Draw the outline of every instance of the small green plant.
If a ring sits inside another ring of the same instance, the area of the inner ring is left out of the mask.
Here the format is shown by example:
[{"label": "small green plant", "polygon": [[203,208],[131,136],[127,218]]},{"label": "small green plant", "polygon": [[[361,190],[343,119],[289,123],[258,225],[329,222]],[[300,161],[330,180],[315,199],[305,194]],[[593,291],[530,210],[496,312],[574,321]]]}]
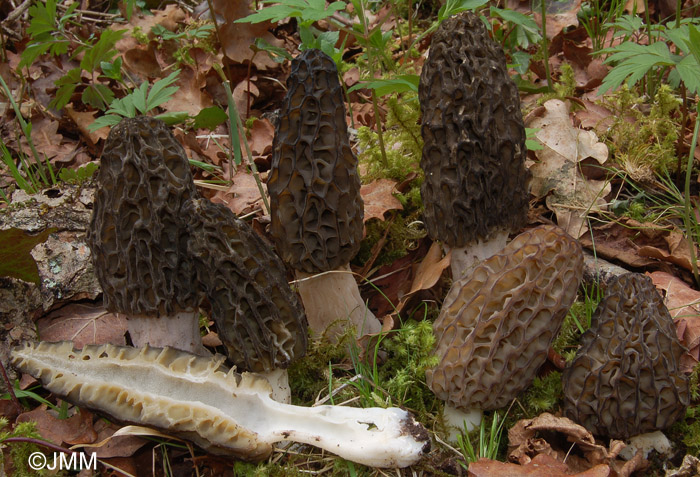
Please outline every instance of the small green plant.
[{"label": "small green plant", "polygon": [[334,49],[339,37],[339,32],[335,31],[320,32],[313,27],[314,22],[325,19],[346,8],[346,3],[339,0],[327,5],[325,0],[284,0],[280,2],[276,0],[262,0],[263,4],[272,4],[244,18],[238,19],[235,23],[259,23],[265,21],[277,22],[289,18],[296,18],[303,49],[318,48],[333,58],[336,64],[340,63],[342,51]]},{"label": "small green plant", "polygon": [[[585,3],[577,15],[578,20],[585,30],[592,42],[594,51],[598,51],[605,47],[605,41],[608,31],[616,26],[625,9],[625,3],[621,0],[611,0],[607,2],[603,0],[592,0]],[[638,19],[640,24],[636,29],[640,29],[642,20],[638,17],[631,17]]]},{"label": "small green plant", "polygon": [[151,32],[155,37],[158,48],[161,48],[163,42],[170,41],[176,42],[177,48],[173,53],[173,58],[179,63],[195,65],[195,61],[190,54],[190,50],[194,48],[201,48],[205,50],[212,50],[211,43],[212,31],[215,29],[213,24],[195,24],[187,27],[181,31],[175,32],[169,30],[161,25],[156,25],[151,28]]},{"label": "small green plant", "polygon": [[95,162],[90,162],[76,169],[64,168],[59,171],[59,179],[64,182],[72,184],[80,184],[89,180],[94,174],[99,167],[99,164]]},{"label": "small green plant", "polygon": [[[59,87],[49,106],[59,110],[71,101],[72,96],[78,87],[82,87],[81,99],[83,103],[102,110],[114,99],[114,94],[110,88],[98,82],[100,78],[121,81],[121,58],[114,59],[118,53],[114,47],[122,37],[126,30],[104,29],[98,37],[80,38],[70,33],[67,27],[76,15],[75,10],[78,5],[72,3],[63,14],[59,16],[56,0],[48,0],[44,2],[35,2],[28,10],[31,20],[27,30],[31,37],[31,42],[21,54],[18,71],[31,66],[40,55],[47,53],[56,56],[68,53],[69,49],[76,45],[71,56],[76,57],[81,55],[80,66],[72,69],[54,83]],[[83,75],[91,77],[89,82],[84,82]]]},{"label": "small green plant", "polygon": [[[700,92],[700,33],[693,24],[685,24],[678,26],[669,24],[664,28],[659,29],[660,38],[665,41],[657,41],[645,46],[635,42],[624,42],[613,47],[603,49],[598,53],[610,55],[604,60],[604,64],[615,64],[603,81],[598,91],[599,96],[611,89],[615,89],[624,82],[630,89],[642,79],[646,77],[648,85],[647,91],[649,95],[654,95],[657,91],[655,85],[659,85],[661,79],[667,74],[667,80],[671,87],[676,88],[682,83],[689,92],[694,94]],[[672,53],[667,42],[675,46],[677,53]]]},{"label": "small green plant", "polygon": [[[178,90],[177,86],[169,86],[176,81],[179,74],[180,70],[176,70],[169,75],[155,82],[150,88],[148,83],[144,82],[131,93],[124,97],[112,101],[105,115],[95,120],[88,128],[91,132],[103,127],[116,125],[125,117],[134,117],[138,114],[147,114],[152,110],[170,99],[174,93]],[[164,120],[180,120],[187,116],[187,114],[169,113],[166,115],[159,115],[158,117]]]},{"label": "small green plant", "polygon": [[571,361],[576,353],[580,337],[584,332],[590,328],[593,314],[598,304],[603,297],[601,288],[595,285],[585,286],[580,289],[578,297],[569,310],[565,318],[560,331],[552,345],[553,349],[564,357],[567,361]]},{"label": "small green plant", "polygon": [[[464,431],[457,436],[458,445],[466,463],[460,462],[464,469],[468,469],[470,463],[475,462],[481,458],[496,460],[501,443],[504,426],[505,418],[500,418],[498,412],[494,412],[488,434],[486,430],[486,418],[482,419],[478,433],[476,429],[472,433],[468,433],[465,426]],[[474,439],[475,444],[471,443]]]},{"label": "small green plant", "polygon": [[[56,183],[56,178],[52,166],[44,154],[43,161],[37,150],[31,137],[32,124],[26,122],[4,79],[0,75],[0,85],[4,94],[12,106],[19,129],[26,140],[31,150],[34,163],[30,165],[24,152],[20,150],[17,150],[19,167],[15,162],[10,152],[2,140],[0,140],[0,152],[2,155],[2,163],[5,164],[19,187],[26,192],[31,193],[35,193],[43,187],[52,185]],[[3,199],[9,203],[8,199],[3,192]],[[17,134],[17,142],[19,145],[19,134]]]},{"label": "small green plant", "polygon": [[21,422],[16,424],[12,430],[6,430],[8,427],[8,420],[4,417],[0,417],[0,469],[3,469],[5,465],[5,453],[7,449],[14,465],[14,476],[19,477],[35,477],[38,475],[48,475],[46,469],[35,470],[29,466],[29,456],[35,452],[39,452],[39,447],[30,440],[34,439],[42,439],[36,427],[36,423],[32,421]]}]

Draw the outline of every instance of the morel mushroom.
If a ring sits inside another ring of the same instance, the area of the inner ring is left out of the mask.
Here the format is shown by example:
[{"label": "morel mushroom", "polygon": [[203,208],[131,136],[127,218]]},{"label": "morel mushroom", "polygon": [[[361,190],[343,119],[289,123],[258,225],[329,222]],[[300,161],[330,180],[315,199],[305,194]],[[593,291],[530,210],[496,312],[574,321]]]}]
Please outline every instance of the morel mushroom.
[{"label": "morel mushroom", "polygon": [[678,339],[672,318],[649,277],[633,272],[612,279],[608,285],[605,296],[596,309],[591,321],[591,328],[581,336],[581,346],[575,358],[562,375],[564,394],[564,414],[596,434],[620,439],[667,428],[684,415],[689,402],[689,380],[680,370],[680,360],[685,350]]},{"label": "morel mushroom", "polygon": [[360,464],[378,467],[404,467],[415,463],[431,448],[426,430],[406,411],[396,408],[383,409],[379,408],[362,409],[338,406],[322,406],[307,408],[279,403],[271,399],[268,383],[255,374],[229,372],[222,364],[224,357],[204,358],[171,348],[160,349],[147,346],[141,349],[109,345],[87,346],[81,351],[74,351],[70,342],[27,344],[12,351],[12,362],[15,367],[38,378],[46,388],[75,404],[107,414],[118,420],[157,428],[192,441],[212,453],[236,456],[248,460],[259,461],[270,455],[273,443],[291,440],[313,445]]},{"label": "morel mushroom", "polygon": [[445,418],[449,426],[461,430],[465,420],[468,431],[479,425],[482,411],[503,407],[531,383],[547,356],[547,352],[575,298],[583,270],[583,255],[580,245],[560,228],[553,226],[540,226],[520,234],[499,253],[478,264],[470,275],[454,282],[444,301],[442,310],[434,325],[436,340],[435,353],[440,360],[438,365],[426,372],[427,384],[440,399],[446,401]]},{"label": "morel mushroom", "polygon": [[509,234],[517,232],[526,223],[528,207],[528,186],[529,174],[525,166],[525,134],[517,87],[508,76],[505,56],[500,46],[490,38],[480,18],[470,11],[445,20],[434,34],[428,58],[422,69],[419,86],[419,97],[422,113],[421,131],[424,142],[421,164],[425,177],[421,190],[424,206],[425,225],[431,238],[442,241],[451,251],[452,275],[455,280],[461,277],[477,262],[491,256],[505,246]]},{"label": "morel mushroom", "polygon": [[185,151],[162,121],[149,117],[126,118],[111,130],[105,144],[97,177],[98,186],[95,197],[93,214],[87,236],[96,275],[104,293],[104,305],[108,311],[127,315],[129,334],[134,345],[170,346],[202,354],[207,353],[202,344],[198,324],[199,291],[194,285],[195,275],[186,256],[186,225],[181,213],[182,204],[197,195]]},{"label": "morel mushroom", "polygon": [[[350,148],[342,92],[336,67],[332,59],[319,50],[309,49],[293,60],[291,73],[287,81],[287,92],[273,139],[271,171],[267,182],[271,208],[271,232],[279,254],[296,271],[297,284],[311,329],[320,336],[331,324],[351,322],[359,335],[381,331],[381,325],[375,316],[366,308],[348,264],[359,248],[363,232],[363,203],[360,193],[360,180],[357,170],[357,160]],[[330,338],[343,333],[342,326],[336,326],[327,332]]]},{"label": "morel mushroom", "polygon": [[216,204],[204,199],[195,199],[187,202],[182,209],[183,216],[189,217],[189,232],[187,248],[197,274],[198,281],[204,289],[212,308],[212,314],[221,340],[226,348],[229,359],[241,370],[264,374],[273,388],[273,398],[281,402],[290,402],[290,394],[286,369],[292,360],[304,355],[307,343],[307,327],[303,309],[287,283],[285,266],[264,240],[222,204]]}]

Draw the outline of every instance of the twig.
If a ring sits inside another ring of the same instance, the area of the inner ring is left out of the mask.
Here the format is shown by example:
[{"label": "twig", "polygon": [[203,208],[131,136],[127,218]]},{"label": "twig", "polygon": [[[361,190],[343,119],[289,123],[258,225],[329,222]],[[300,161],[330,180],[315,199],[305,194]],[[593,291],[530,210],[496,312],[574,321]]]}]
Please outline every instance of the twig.
[{"label": "twig", "polygon": [[22,406],[14,392],[13,386],[6,372],[4,365],[0,361],[0,371],[2,375],[3,380],[7,388],[11,400],[17,409],[18,413],[21,413],[22,409]]},{"label": "twig", "polygon": [[35,438],[21,437],[12,437],[4,440],[3,439],[3,443],[12,442],[21,442],[35,444],[47,448],[56,452],[59,452],[67,454],[74,454],[79,452],[77,451],[71,450],[49,442],[39,439]]},{"label": "twig", "polygon": [[32,0],[26,0],[13,10],[6,18],[2,23],[4,25],[12,22],[19,18],[28,8],[32,4]]}]

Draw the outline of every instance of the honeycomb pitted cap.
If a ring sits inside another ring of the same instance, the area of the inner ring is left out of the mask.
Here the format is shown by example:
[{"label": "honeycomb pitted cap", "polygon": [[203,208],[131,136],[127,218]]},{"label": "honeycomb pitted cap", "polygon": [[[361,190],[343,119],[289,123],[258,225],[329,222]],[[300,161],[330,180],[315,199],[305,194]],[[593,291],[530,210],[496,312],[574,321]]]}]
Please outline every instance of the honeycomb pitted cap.
[{"label": "honeycomb pitted cap", "polygon": [[438,397],[458,409],[496,409],[506,405],[532,382],[539,368],[546,359],[548,350],[575,298],[583,272],[583,254],[579,243],[556,226],[540,226],[520,234],[499,253],[476,266],[472,273],[454,282],[446,297],[440,314],[433,327],[436,335],[435,355],[440,359],[439,364],[426,372],[427,384]]},{"label": "honeycomb pitted cap", "polygon": [[186,229],[180,211],[182,204],[197,194],[185,151],[162,121],[151,117],[125,118],[110,131],[104,147],[97,176],[98,186],[95,197],[93,214],[87,236],[96,274],[104,293],[104,305],[110,311],[130,315],[169,316],[180,311],[195,309],[199,303],[200,295],[194,283],[194,273],[187,258],[183,239]]},{"label": "honeycomb pitted cap", "polygon": [[525,130],[522,118],[518,89],[508,75],[505,56],[500,46],[490,38],[482,20],[470,11],[445,19],[433,36],[428,57],[422,69],[419,86],[419,97],[422,113],[421,133],[424,141],[421,163],[425,176],[421,189],[426,227],[431,238],[442,241],[452,248],[463,247],[478,240],[486,240],[499,231],[515,233],[526,224],[529,198],[528,187],[529,173],[525,167]]},{"label": "honeycomb pitted cap", "polygon": [[296,270],[311,273],[333,270],[348,263],[359,249],[363,231],[363,203],[360,193],[360,180],[357,168],[357,160],[350,148],[343,97],[336,67],[332,59],[319,50],[308,49],[292,61],[292,70],[287,82],[288,91],[283,104],[273,140],[271,169],[267,184],[270,196],[271,214],[270,230],[278,252],[284,261]]},{"label": "honeycomb pitted cap", "polygon": [[667,428],[683,416],[689,403],[689,378],[680,371],[680,360],[685,350],[678,339],[673,321],[651,279],[641,274],[627,273],[610,280],[605,296],[596,309],[591,321],[591,328],[581,336],[581,346],[575,358],[562,375],[564,398],[563,410],[565,415],[595,434],[620,439]]},{"label": "honeycomb pitted cap", "polygon": [[281,368],[287,368],[291,361],[305,354],[307,343],[307,322],[302,307],[287,283],[285,266],[269,245],[247,224],[235,216],[226,206],[203,199],[196,199],[187,202],[183,208],[183,215],[189,217],[189,226],[192,231],[188,238],[187,249],[193,261],[193,266],[212,308],[212,317],[216,324],[219,336],[225,346],[230,360],[241,370],[256,372],[266,372]]}]

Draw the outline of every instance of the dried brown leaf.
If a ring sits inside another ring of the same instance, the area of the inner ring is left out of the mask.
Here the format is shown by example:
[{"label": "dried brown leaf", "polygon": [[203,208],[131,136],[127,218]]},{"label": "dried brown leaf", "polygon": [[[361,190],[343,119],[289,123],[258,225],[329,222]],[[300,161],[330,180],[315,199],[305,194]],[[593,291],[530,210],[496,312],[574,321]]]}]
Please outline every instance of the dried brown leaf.
[{"label": "dried brown leaf", "polygon": [[202,109],[212,106],[213,102],[208,93],[203,90],[206,85],[206,75],[202,72],[198,72],[190,67],[183,66],[175,84],[179,88],[169,100],[161,106],[169,112],[177,112],[184,111],[192,116],[196,116]]},{"label": "dried brown leaf", "polygon": [[37,321],[38,333],[43,341],[61,341],[66,340],[73,341],[76,348],[81,348],[87,344],[100,344],[109,343],[117,345],[126,345],[125,336],[127,329],[125,317],[108,312],[104,308],[90,305],[73,303],[52,312]]},{"label": "dried brown leaf", "polygon": [[559,462],[555,459],[545,454],[539,454],[532,461],[524,465],[495,461],[482,458],[477,462],[470,464],[468,471],[468,476],[473,477],[541,477],[545,476],[550,477],[608,477],[610,474],[610,469],[608,465],[601,464],[582,472],[573,474],[569,472],[567,466]]},{"label": "dried brown leaf", "polygon": [[34,421],[41,436],[45,439],[58,445],[66,444],[70,445],[95,442],[97,435],[92,425],[93,416],[90,412],[82,409],[72,416],[66,419],[60,419],[56,417],[42,405],[28,412],[23,413],[17,417],[16,423],[23,422]]},{"label": "dried brown leaf", "polygon": [[535,134],[545,147],[535,153],[540,161],[529,167],[532,174],[531,192],[538,197],[546,197],[547,206],[557,214],[558,224],[577,239],[587,232],[585,217],[591,211],[603,210],[607,207],[605,197],[611,190],[610,184],[605,181],[588,180],[583,177],[579,170],[579,163],[588,158],[593,158],[601,165],[608,159],[608,150],[604,143],[599,142],[594,132],[573,128],[566,103],[559,100],[550,100],[545,103],[542,117],[529,116],[527,127],[541,129]]},{"label": "dried brown leaf", "polygon": [[232,184],[227,191],[222,191],[216,192],[212,198],[214,202],[220,202],[224,204],[237,215],[244,215],[262,207],[262,199],[257,184],[253,175],[244,170],[244,168],[239,168],[233,178]]},{"label": "dried brown leaf", "polygon": [[364,221],[366,222],[373,218],[384,220],[384,215],[387,211],[396,209],[401,210],[403,209],[401,202],[393,195],[397,182],[387,179],[378,179],[369,184],[362,185],[360,192],[364,202]]},{"label": "dried brown leaf", "polygon": [[657,288],[663,293],[665,303],[677,327],[677,335],[683,345],[688,348],[688,352],[681,358],[681,368],[683,372],[691,372],[693,368],[700,360],[700,292],[689,287],[685,282],[674,276],[664,272],[657,271],[648,274]]},{"label": "dried brown leaf", "polygon": [[265,53],[255,54],[250,47],[258,37],[275,47],[283,47],[283,43],[268,31],[272,26],[271,22],[249,23],[233,23],[238,19],[246,17],[252,13],[247,1],[213,0],[213,5],[216,15],[222,18],[220,32],[222,45],[225,55],[234,62],[239,63],[246,61],[252,61],[256,68],[263,70],[274,68],[278,65]]}]

